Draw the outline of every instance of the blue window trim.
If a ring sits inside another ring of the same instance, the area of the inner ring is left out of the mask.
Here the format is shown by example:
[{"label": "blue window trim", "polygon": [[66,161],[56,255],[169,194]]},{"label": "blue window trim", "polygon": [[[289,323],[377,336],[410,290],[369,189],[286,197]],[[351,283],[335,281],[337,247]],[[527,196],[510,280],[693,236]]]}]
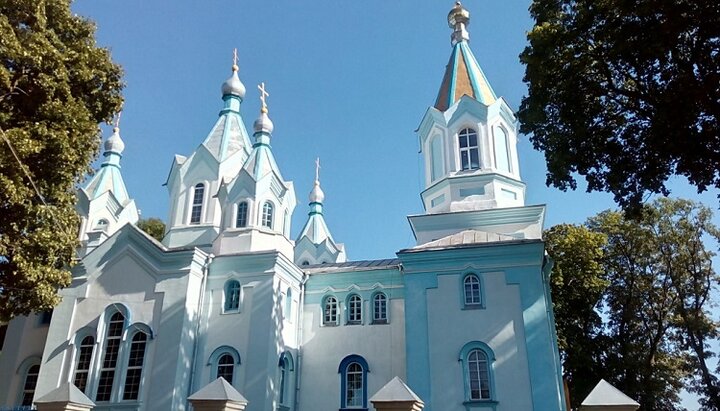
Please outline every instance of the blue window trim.
[{"label": "blue window trim", "polygon": [[279,401],[280,405],[286,407],[292,403],[292,397],[293,389],[287,387],[294,387],[294,380],[293,376],[294,368],[294,362],[292,354],[288,351],[281,353],[278,363],[278,366],[281,374],[280,379],[282,379],[282,371],[285,370],[285,378],[284,385],[279,381],[279,390],[284,390],[286,391],[278,396],[284,400]]},{"label": "blue window trim", "polygon": [[[462,310],[486,309],[485,300],[486,302],[485,295],[484,276],[478,272],[472,271],[468,271],[463,273],[461,277],[460,286],[460,306]],[[465,295],[465,282],[467,278],[474,275],[478,279],[480,290],[479,289],[480,299],[480,304],[466,304]]]},{"label": "blue window trim", "polygon": [[[460,351],[458,360],[462,365],[462,376],[464,384],[464,405],[483,404],[497,404],[494,376],[494,369],[495,355],[493,351],[486,343],[478,341],[472,341],[465,344]],[[471,399],[468,363],[468,357],[471,351],[476,350],[477,349],[482,351],[486,354],[488,361],[488,373],[490,398],[486,399]]]},{"label": "blue window trim", "polygon": [[[367,375],[370,371],[367,361],[361,356],[356,354],[352,354],[345,357],[341,362],[338,369],[338,373],[340,374],[341,384],[341,391],[340,411],[350,411],[367,410],[368,405],[367,388],[368,384]],[[363,387],[363,404],[361,408],[357,407],[346,407],[346,373],[348,366],[353,363],[357,363],[362,367]]]},{"label": "blue window trim", "polygon": [[[223,313],[239,313],[242,302],[241,300],[242,294],[242,287],[240,283],[235,279],[230,279],[225,282],[223,289],[223,297],[222,301]],[[238,306],[235,308],[230,308],[228,304],[229,304],[230,298],[229,300],[230,286],[232,285],[236,283],[238,286]]]},{"label": "blue window trim", "polygon": [[[371,296],[370,302],[371,308],[370,310],[371,314],[371,324],[390,324],[390,300],[387,293],[380,291],[375,291]],[[386,311],[386,316],[385,320],[376,320],[375,315],[375,299],[377,295],[381,295],[385,296]]]},{"label": "blue window trim", "polygon": [[237,381],[238,366],[241,365],[241,358],[239,352],[234,348],[230,346],[224,345],[215,349],[210,356],[206,365],[211,367],[210,378],[210,382],[214,381],[217,374],[218,362],[221,356],[228,354],[233,358],[233,382]]}]

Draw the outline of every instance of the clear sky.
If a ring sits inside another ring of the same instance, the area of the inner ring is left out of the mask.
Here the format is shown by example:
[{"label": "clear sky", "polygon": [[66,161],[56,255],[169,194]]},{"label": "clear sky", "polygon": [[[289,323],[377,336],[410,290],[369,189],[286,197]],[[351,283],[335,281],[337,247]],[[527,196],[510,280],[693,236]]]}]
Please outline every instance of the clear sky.
[{"label": "clear sky", "polygon": [[[98,43],[111,49],[113,59],[124,68],[126,87],[121,133],[126,145],[121,169],[129,192],[145,217],[167,218],[167,191],[163,186],[174,154],[190,155],[208,134],[222,106],[220,85],[230,74],[233,47],[238,49],[240,76],[248,91],[241,110],[249,131],[260,107],[256,85],[264,81],[269,92],[268,104],[275,127],[271,144],[284,179],[294,181],[299,203],[293,217],[293,237],[298,234],[307,216],[307,194],[312,187],[315,157],[320,157],[326,221],[335,239],[346,244],[349,259],[393,258],[396,251],[415,245],[406,215],[421,213],[422,170],[415,131],[428,107],[434,103],[451,48],[446,16],[454,1],[383,0],[341,1],[253,0],[231,1],[207,0],[76,0],[72,9],[98,23]],[[522,80],[525,71],[518,58],[526,43],[525,33],[532,27],[528,0],[464,1],[472,16],[469,27],[471,47],[496,93],[517,109],[527,88]],[[519,136],[520,172],[527,186],[526,204],[548,204],[546,227],[563,222],[580,222],[602,210],[615,207],[608,194],[566,193],[545,186],[544,155],[533,150],[527,136]],[[673,194],[702,201],[717,210],[717,191],[699,195],[680,180],[672,184]]]}]

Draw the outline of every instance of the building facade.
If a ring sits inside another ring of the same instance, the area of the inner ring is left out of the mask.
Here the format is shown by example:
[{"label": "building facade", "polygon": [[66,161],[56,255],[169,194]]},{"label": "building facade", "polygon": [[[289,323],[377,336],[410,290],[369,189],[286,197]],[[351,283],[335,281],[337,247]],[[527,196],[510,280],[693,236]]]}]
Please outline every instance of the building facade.
[{"label": "building facade", "polygon": [[301,233],[293,239],[289,228],[296,202],[294,183],[284,178],[270,148],[273,129],[261,86],[262,109],[249,134],[240,111],[246,91],[234,64],[230,78],[222,84],[222,109],[208,136],[189,157],[175,155],[167,181],[171,207],[162,244],[135,227],[139,215],[122,179],[120,163],[124,147],[118,127],[104,145],[105,159],[99,172],[79,191],[81,260],[51,317],[38,315],[16,318],[10,323],[0,362],[0,407],[24,407],[67,382],[74,384],[102,410],[189,410],[188,397],[221,376],[249,401],[248,411],[317,411],[370,409],[368,398],[396,376],[405,381],[431,411],[565,410],[563,391],[549,289],[550,266],[541,237],[545,206],[525,204],[525,186],[518,171],[516,116],[502,97],[496,96],[469,47],[469,12],[458,3],[449,13],[453,49],[435,104],[427,109],[417,133],[425,168],[422,214],[407,217],[418,244],[386,260],[347,261],[345,246],[334,239],[323,217],[324,196],[318,175],[308,197],[309,212]]}]

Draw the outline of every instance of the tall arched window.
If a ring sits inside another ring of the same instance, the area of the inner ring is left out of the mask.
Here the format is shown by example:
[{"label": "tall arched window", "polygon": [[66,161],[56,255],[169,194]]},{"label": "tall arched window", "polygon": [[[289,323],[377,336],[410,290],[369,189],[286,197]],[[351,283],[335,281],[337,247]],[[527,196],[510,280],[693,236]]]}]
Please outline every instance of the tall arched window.
[{"label": "tall arched window", "polygon": [[465,128],[458,133],[458,140],[460,152],[461,170],[471,170],[480,168],[478,137],[477,132],[471,128]]},{"label": "tall arched window", "polygon": [[273,219],[274,207],[272,203],[268,201],[263,204],[262,215],[261,225],[268,228],[272,229],[273,225]]},{"label": "tall arched window", "polygon": [[123,332],[125,325],[125,316],[120,312],[115,312],[111,317],[107,325],[106,338],[104,344],[104,349],[97,388],[96,401],[110,401],[116,372],[118,356]]},{"label": "tall arched window", "polygon": [[467,307],[480,307],[482,303],[481,292],[481,286],[480,281],[477,275],[473,274],[469,274],[463,279],[464,301],[464,305]]},{"label": "tall arched window", "polygon": [[228,383],[233,384],[234,366],[235,362],[233,357],[229,354],[224,354],[219,357],[218,361],[216,374],[216,378],[224,378]]},{"label": "tall arched window", "polygon": [[143,332],[137,331],[133,337],[130,346],[123,396],[123,400],[138,400],[146,349],[147,341],[147,335]]},{"label": "tall arched window", "polygon": [[367,362],[363,357],[356,355],[351,355],[344,358],[340,364],[338,371],[341,377],[341,403],[340,408],[367,408],[367,374],[369,371]]},{"label": "tall arched window", "polygon": [[193,200],[191,210],[190,220],[190,224],[199,224],[201,221],[202,213],[204,198],[205,185],[203,183],[199,183],[194,187],[193,194]]},{"label": "tall arched window", "polygon": [[439,136],[434,136],[431,141],[430,146],[431,168],[431,182],[436,180],[444,175],[444,166],[442,144],[442,138]]},{"label": "tall arched window", "polygon": [[85,336],[82,340],[77,351],[76,368],[75,366],[74,384],[80,391],[87,393],[88,380],[92,357],[95,344],[95,340],[93,336]]},{"label": "tall arched window", "polygon": [[486,343],[476,341],[465,344],[460,353],[459,360],[461,361],[463,369],[463,377],[465,389],[465,397],[466,401],[490,401],[494,399],[493,379],[492,370],[492,362],[495,360],[493,351]]},{"label": "tall arched window", "polygon": [[323,314],[323,325],[337,325],[338,319],[337,312],[338,306],[336,297],[331,296],[327,296],[324,301]]},{"label": "tall arched window", "polygon": [[507,132],[501,127],[494,127],[493,130],[494,138],[495,160],[496,166],[499,171],[507,172],[511,172],[511,166],[508,147],[509,148]]},{"label": "tall arched window", "polygon": [[349,324],[361,324],[362,320],[362,300],[360,296],[356,294],[353,294],[348,297],[347,304],[347,309],[348,313],[347,322]]},{"label": "tall arched window", "polygon": [[379,324],[383,324],[388,322],[387,309],[387,298],[385,294],[381,293],[376,293],[373,298],[373,323]]},{"label": "tall arched window", "polygon": [[294,370],[294,364],[292,356],[288,351],[281,354],[279,362],[279,369],[280,373],[279,378],[279,403],[282,405],[290,405],[292,400],[291,398],[292,380],[291,375]]},{"label": "tall arched window", "polygon": [[32,404],[40,368],[40,364],[33,364],[27,368],[24,381],[21,402],[21,406],[31,406]]},{"label": "tall arched window", "polygon": [[248,203],[245,201],[238,203],[237,209],[236,222],[235,227],[238,228],[246,227],[247,225]]},{"label": "tall arched window", "polygon": [[230,280],[225,284],[224,307],[224,311],[235,311],[239,310],[241,289],[240,284],[237,280]]}]

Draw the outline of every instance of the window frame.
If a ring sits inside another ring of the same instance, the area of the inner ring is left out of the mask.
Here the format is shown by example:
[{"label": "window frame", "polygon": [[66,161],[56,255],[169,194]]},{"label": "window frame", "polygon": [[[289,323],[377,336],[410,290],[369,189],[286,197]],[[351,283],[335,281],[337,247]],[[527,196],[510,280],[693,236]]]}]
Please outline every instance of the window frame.
[{"label": "window frame", "polygon": [[[223,290],[223,297],[222,301],[223,309],[222,313],[238,313],[242,310],[240,310],[242,302],[242,286],[238,280],[231,278],[224,283]],[[231,298],[235,292],[236,292],[236,299]],[[231,305],[232,301],[236,300],[236,305]],[[235,287],[236,289],[232,291],[231,287]]]},{"label": "window frame", "polygon": [[[93,366],[96,360],[98,341],[94,333],[87,330],[84,332],[78,332],[74,338],[75,344],[73,363],[72,380],[73,385],[86,395],[90,394],[92,388]],[[81,356],[83,356],[83,351],[90,346],[90,357],[88,361],[87,369],[79,369]],[[84,388],[78,387],[78,373],[85,373],[85,384]],[[92,338],[92,345],[85,345],[85,339]]]},{"label": "window frame", "polygon": [[292,403],[292,396],[293,390],[287,387],[294,387],[294,362],[291,352],[285,351],[280,356],[278,364],[279,372],[278,385],[279,389],[278,394],[278,403],[282,406],[289,407]]},{"label": "window frame", "polygon": [[263,203],[260,215],[260,226],[268,229],[273,230],[274,220],[274,216],[275,206],[273,202],[268,200]]},{"label": "window frame", "polygon": [[[496,404],[497,402],[494,380],[494,368],[495,356],[493,351],[486,343],[478,341],[472,341],[465,344],[460,351],[458,360],[461,364],[464,389],[464,405],[483,404]],[[487,398],[482,398],[482,385],[480,386],[481,398],[473,398],[472,393],[470,369],[470,356],[476,352],[480,352],[486,357],[487,387],[488,394]]]},{"label": "window frame", "polygon": [[[480,170],[482,167],[482,163],[480,147],[480,134],[472,125],[467,127],[464,127],[458,131],[457,136],[458,157],[459,163],[458,163],[460,171],[469,171]],[[473,151],[477,156],[477,167],[472,167],[472,155]],[[463,159],[463,154],[467,152],[467,168],[465,165]],[[471,137],[475,136],[475,145],[471,145]],[[466,146],[464,148],[462,143],[463,139],[467,140]]]},{"label": "window frame", "polygon": [[[388,296],[385,292],[379,291],[372,295],[371,299],[372,309],[372,324],[389,324],[389,300]],[[384,300],[384,317],[379,317],[377,307],[378,304],[377,299],[381,296]]]},{"label": "window frame", "polygon": [[232,386],[237,380],[239,367],[241,364],[241,358],[239,353],[234,347],[223,345],[215,349],[210,356],[206,365],[211,367],[209,374],[210,378],[209,382],[215,381],[218,377],[219,365],[220,360],[223,356],[228,355],[233,359],[232,367],[233,382],[228,381]]},{"label": "window frame", "polygon": [[[21,362],[16,371],[17,374],[22,376],[21,383],[18,387],[16,403],[21,406],[32,406],[34,398],[35,390],[37,387],[37,378],[38,378],[41,366],[41,356],[30,356]],[[31,390],[27,389],[28,382],[27,380],[30,373],[37,366],[37,374],[35,374],[35,381]],[[25,396],[27,392],[32,392],[32,396],[30,398],[30,404],[24,404],[25,400]]]},{"label": "window frame", "polygon": [[[190,206],[188,216],[188,225],[197,225],[202,224],[204,211],[205,211],[205,202],[207,187],[207,183],[203,182],[199,182],[193,186],[192,192],[192,196],[190,196],[189,201]],[[197,193],[199,188],[203,188],[202,189],[201,197],[198,203]],[[197,207],[199,211],[196,222],[194,219],[194,212]]]},{"label": "window frame", "polygon": [[[485,304],[484,285],[483,276],[476,272],[472,271],[465,273],[461,276],[460,287],[460,300],[462,310],[485,309]],[[474,303],[474,301],[468,302],[467,295],[467,281],[474,277],[477,281],[477,285],[478,289],[477,294],[479,301]]]},{"label": "window frame", "polygon": [[[118,375],[122,364],[120,361],[122,352],[123,340],[123,335],[129,322],[129,319],[126,311],[113,307],[106,310],[106,320],[103,325],[102,342],[98,351],[99,359],[96,368],[97,373],[93,383],[93,393],[94,402],[108,403],[113,402],[117,397],[117,387],[120,385]],[[99,399],[100,391],[100,383],[103,377],[103,372],[111,372],[111,376],[109,390],[107,394],[107,398]],[[107,361],[109,343],[112,339],[113,341],[117,340],[117,346],[114,360],[112,366],[106,367],[105,364]],[[119,335],[110,335],[113,318],[118,314],[123,316]]]},{"label": "window frame", "polygon": [[[322,300],[321,310],[322,322],[323,326],[339,326],[339,301],[337,297],[333,295],[326,295]],[[327,304],[331,298],[334,302],[334,309],[333,311],[334,319],[328,321],[327,310]]]},{"label": "window frame", "polygon": [[[368,398],[367,394],[368,382],[367,375],[370,371],[367,361],[363,357],[356,354],[352,354],[345,357],[341,362],[338,368],[338,372],[340,376],[341,390],[340,407],[340,411],[351,410],[368,410]],[[360,365],[361,378],[362,406],[348,405],[348,369],[355,364]]]},{"label": "window frame", "polygon": [[[137,401],[139,400],[145,376],[144,370],[147,360],[148,345],[151,339],[151,335],[140,329],[136,329],[132,334],[132,338],[129,339],[127,359],[125,368],[124,369],[124,377],[122,383],[122,401]],[[131,371],[134,371],[139,369],[139,375],[135,383],[133,383],[135,395],[135,398],[127,398],[128,390],[128,381]],[[139,358],[140,360],[140,365],[131,365],[131,361],[137,361],[137,357],[133,358],[134,350],[134,345],[137,343],[142,343],[142,353]],[[142,341],[135,339],[142,335],[143,337]]]},{"label": "window frame", "polygon": [[[346,325],[362,325],[364,316],[363,313],[363,309],[364,301],[360,295],[356,293],[351,293],[347,295],[345,307],[346,307]],[[358,318],[355,317],[354,304],[358,304],[357,308],[357,312]],[[352,301],[356,298],[356,301]]]},{"label": "window frame", "polygon": [[[249,215],[249,203],[247,200],[243,200],[236,204],[235,223],[234,228],[244,228],[248,227]],[[241,225],[241,216],[243,217],[242,222],[243,222]],[[242,215],[241,213],[242,210]]]}]

